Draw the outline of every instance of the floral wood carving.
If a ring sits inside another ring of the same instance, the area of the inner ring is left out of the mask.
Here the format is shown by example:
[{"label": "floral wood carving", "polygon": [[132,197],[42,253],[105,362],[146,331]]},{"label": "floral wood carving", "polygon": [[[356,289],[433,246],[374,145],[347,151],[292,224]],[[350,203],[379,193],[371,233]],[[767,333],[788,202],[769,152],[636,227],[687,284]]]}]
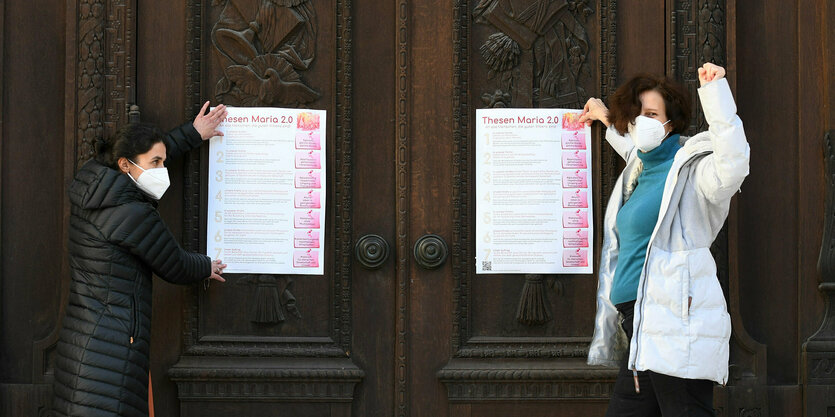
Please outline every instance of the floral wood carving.
[{"label": "floral wood carving", "polygon": [[300,73],[309,69],[315,54],[316,29],[314,25],[315,13],[312,2],[308,0],[215,0],[213,5],[224,5],[219,18],[212,30],[212,43],[226,61],[224,75],[218,82],[215,89],[215,97],[218,101],[237,106],[271,106],[278,105],[295,107],[319,98],[320,94],[305,83]]},{"label": "floral wood carving", "polygon": [[[512,91],[512,107],[579,107],[589,98],[583,85],[592,80],[587,60],[590,48],[589,38],[584,25],[589,15],[593,13],[586,0],[555,2],[543,0],[481,0],[473,9],[474,22],[491,26],[499,31],[489,36],[478,50],[489,69],[488,78],[496,83],[489,91]],[[489,98],[493,94],[485,93],[487,106],[495,107]]]}]

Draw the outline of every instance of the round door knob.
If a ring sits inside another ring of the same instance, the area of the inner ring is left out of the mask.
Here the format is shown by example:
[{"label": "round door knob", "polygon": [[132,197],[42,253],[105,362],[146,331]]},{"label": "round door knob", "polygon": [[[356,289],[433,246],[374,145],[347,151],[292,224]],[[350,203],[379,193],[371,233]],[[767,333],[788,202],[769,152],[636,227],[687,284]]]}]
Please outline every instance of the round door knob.
[{"label": "round door knob", "polygon": [[439,267],[446,261],[448,254],[448,247],[444,240],[439,236],[433,234],[429,234],[423,236],[416,241],[414,248],[414,254],[417,264],[426,269],[435,269]]},{"label": "round door knob", "polygon": [[364,267],[368,269],[379,269],[385,262],[388,258],[390,252],[389,245],[380,235],[369,234],[360,238],[355,245],[355,256],[358,262]]}]

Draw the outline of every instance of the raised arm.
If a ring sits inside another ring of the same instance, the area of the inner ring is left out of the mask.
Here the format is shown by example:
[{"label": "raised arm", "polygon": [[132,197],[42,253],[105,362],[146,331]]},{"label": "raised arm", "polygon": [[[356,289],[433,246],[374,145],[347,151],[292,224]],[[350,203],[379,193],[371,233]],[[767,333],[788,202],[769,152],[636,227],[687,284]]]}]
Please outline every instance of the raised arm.
[{"label": "raised arm", "polygon": [[165,141],[167,154],[167,159],[175,159],[180,157],[187,152],[200,146],[204,141],[216,136],[221,136],[224,134],[217,130],[218,125],[225,119],[227,113],[226,108],[222,103],[207,113],[205,113],[210,103],[208,100],[203,106],[195,118],[193,122],[187,123],[173,129],[168,133]]},{"label": "raised arm", "polygon": [[595,121],[599,121],[607,127],[606,135],[606,139],[616,152],[625,160],[626,160],[634,145],[631,139],[625,137],[612,126],[608,119],[609,111],[601,99],[592,97],[588,100],[581,114],[579,121],[590,125]]},{"label": "raised arm", "polygon": [[696,184],[700,192],[708,199],[714,202],[720,202],[729,198],[738,191],[744,179],[749,172],[750,148],[745,136],[742,122],[736,113],[737,109],[727,81],[724,77],[726,71],[721,67],[708,63],[698,70],[701,86],[698,91],[705,117],[709,127],[708,133],[714,150],[697,169]]}]

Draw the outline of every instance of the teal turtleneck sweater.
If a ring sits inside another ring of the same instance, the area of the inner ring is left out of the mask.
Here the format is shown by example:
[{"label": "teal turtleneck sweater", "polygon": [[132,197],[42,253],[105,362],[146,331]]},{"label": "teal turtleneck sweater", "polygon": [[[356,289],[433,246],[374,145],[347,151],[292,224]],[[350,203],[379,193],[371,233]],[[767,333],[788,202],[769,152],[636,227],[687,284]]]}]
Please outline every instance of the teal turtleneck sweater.
[{"label": "teal turtleneck sweater", "polygon": [[643,164],[643,169],[638,178],[637,183],[631,196],[618,212],[616,221],[619,237],[619,254],[610,299],[614,305],[636,300],[639,281],[643,269],[650,237],[658,220],[661,201],[665,183],[676,152],[680,149],[679,135],[675,134],[666,139],[655,149],[646,153],[638,151],[638,156]]}]

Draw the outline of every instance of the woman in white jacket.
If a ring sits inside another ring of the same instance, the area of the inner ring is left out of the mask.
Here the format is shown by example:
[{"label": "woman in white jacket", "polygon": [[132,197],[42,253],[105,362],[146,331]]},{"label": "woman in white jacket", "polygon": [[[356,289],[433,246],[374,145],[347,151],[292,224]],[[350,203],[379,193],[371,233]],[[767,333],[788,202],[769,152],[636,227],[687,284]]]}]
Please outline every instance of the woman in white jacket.
[{"label": "woman in white jacket", "polygon": [[600,121],[607,126],[606,140],[626,160],[626,167],[617,182],[607,207],[604,222],[594,335],[589,349],[588,364],[621,366],[606,416],[713,416],[712,382],[723,384],[727,381],[730,322],[724,297],[716,275],[716,266],[709,249],[725,221],[731,199],[748,173],[749,147],[722,67],[708,63],[698,70],[701,87],[698,92],[709,130],[688,138],[680,136],[690,123],[689,97],[685,89],[663,77],[640,75],[621,86],[610,99],[610,110],[597,98],[589,99],[580,120],[584,122]]}]

